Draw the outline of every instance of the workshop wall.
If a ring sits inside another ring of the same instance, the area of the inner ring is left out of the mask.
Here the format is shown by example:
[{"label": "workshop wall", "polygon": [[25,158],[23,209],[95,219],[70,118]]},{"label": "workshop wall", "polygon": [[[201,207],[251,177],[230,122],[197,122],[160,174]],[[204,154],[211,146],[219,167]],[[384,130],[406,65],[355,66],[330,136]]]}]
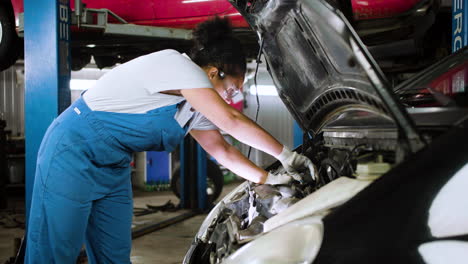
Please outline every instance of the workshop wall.
[{"label": "workshop wall", "polygon": [[13,66],[6,70],[0,72],[0,119],[6,120],[7,124],[6,130],[10,130],[12,136],[24,136],[24,70],[23,66]]},{"label": "workshop wall", "polygon": [[[279,97],[273,96],[260,96],[260,111],[257,123],[290,149],[293,147],[293,119],[288,111]],[[252,148],[251,157],[252,161],[261,166],[267,166],[276,160],[269,155]],[[249,107],[244,110],[244,113],[255,121],[256,103],[255,95],[250,95],[246,98],[249,103]],[[243,146],[242,150],[246,155],[248,151],[248,146]]]},{"label": "workshop wall", "polygon": [[[293,118],[281,100],[277,95],[263,95],[259,92],[260,109],[257,123],[290,149],[293,147]],[[252,76],[245,85],[244,83],[246,107],[243,112],[254,121],[257,108],[256,96],[249,91],[254,88],[254,82]],[[271,164],[275,159],[269,155],[252,148],[250,159],[255,163],[263,167]],[[275,87],[272,80],[266,69],[261,69],[258,74],[257,79],[258,86],[268,86]],[[243,145],[241,148],[242,152],[247,155],[249,146]]]}]

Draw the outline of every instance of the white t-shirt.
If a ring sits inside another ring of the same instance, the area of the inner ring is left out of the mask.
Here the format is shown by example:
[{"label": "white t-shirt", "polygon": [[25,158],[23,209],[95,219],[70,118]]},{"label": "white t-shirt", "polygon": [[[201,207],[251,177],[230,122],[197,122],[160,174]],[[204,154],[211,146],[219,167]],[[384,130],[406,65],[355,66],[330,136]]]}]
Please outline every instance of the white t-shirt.
[{"label": "white t-shirt", "polygon": [[[145,113],[154,109],[179,103],[185,100],[182,96],[163,94],[159,92],[170,90],[192,89],[199,88],[213,88],[205,72],[197,65],[191,61],[189,57],[174,50],[164,50],[139,57],[116,67],[100,78],[93,87],[88,90],[82,97],[92,111],[100,111],[122,113]],[[177,111],[175,118],[183,128],[189,120],[189,130],[193,129],[198,130],[206,130],[217,129],[217,127],[208,120],[200,113],[191,111],[191,107],[187,102]]]}]

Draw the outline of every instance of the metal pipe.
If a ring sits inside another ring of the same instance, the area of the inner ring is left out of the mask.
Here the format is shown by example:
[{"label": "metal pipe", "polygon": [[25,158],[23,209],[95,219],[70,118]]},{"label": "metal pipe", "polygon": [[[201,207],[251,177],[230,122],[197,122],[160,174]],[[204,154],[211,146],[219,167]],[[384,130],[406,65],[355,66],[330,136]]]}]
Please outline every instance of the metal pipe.
[{"label": "metal pipe", "polygon": [[77,19],[77,26],[80,27],[82,14],[83,12],[83,4],[81,0],[75,0],[75,15]]}]

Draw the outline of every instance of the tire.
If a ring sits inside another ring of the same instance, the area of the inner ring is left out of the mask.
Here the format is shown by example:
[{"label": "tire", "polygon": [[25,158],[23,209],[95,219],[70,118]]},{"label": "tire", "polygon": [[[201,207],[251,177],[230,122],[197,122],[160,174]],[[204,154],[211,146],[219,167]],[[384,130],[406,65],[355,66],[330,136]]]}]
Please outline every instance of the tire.
[{"label": "tire", "polygon": [[101,69],[108,67],[112,67],[113,66],[118,62],[118,58],[113,56],[98,56],[94,55],[93,57],[98,68]]},{"label": "tire", "polygon": [[[224,178],[221,170],[218,165],[214,162],[208,159],[207,164],[207,172],[208,176],[207,181],[207,201],[214,201],[220,197],[223,188]],[[180,199],[180,164],[176,164],[173,170],[171,182],[171,188],[174,194]]]},{"label": "tire", "polygon": [[0,4],[0,72],[10,67],[15,63],[18,58],[20,51],[19,46],[19,39],[16,33],[14,19],[14,17],[10,8],[3,4]]},{"label": "tire", "polygon": [[78,52],[74,52],[72,49],[72,54],[71,67],[72,71],[78,71],[82,69],[91,62],[91,55],[89,54]]}]

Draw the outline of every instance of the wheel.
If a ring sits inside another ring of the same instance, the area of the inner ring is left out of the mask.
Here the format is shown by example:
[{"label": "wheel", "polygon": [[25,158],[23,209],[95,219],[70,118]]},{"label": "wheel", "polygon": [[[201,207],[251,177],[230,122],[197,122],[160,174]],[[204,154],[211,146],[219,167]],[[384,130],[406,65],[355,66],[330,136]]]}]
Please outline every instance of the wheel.
[{"label": "wheel", "polygon": [[15,63],[19,55],[19,40],[15,28],[14,17],[11,12],[11,10],[4,5],[0,4],[0,71],[7,69]]},{"label": "wheel", "polygon": [[108,67],[112,67],[113,66],[118,62],[118,58],[113,56],[101,56],[93,55],[95,62],[98,68],[101,69]]},{"label": "wheel", "polygon": [[90,63],[91,59],[91,55],[86,53],[81,52],[72,50],[72,54],[71,67],[72,71],[78,71],[80,70]]},{"label": "wheel", "polygon": [[[222,191],[223,185],[224,180],[222,172],[218,165],[214,162],[208,159],[207,164],[207,175],[208,173],[207,182],[207,197],[208,201],[215,201],[220,195]],[[180,164],[176,164],[173,170],[171,182],[171,188],[174,194],[180,199]]]}]

